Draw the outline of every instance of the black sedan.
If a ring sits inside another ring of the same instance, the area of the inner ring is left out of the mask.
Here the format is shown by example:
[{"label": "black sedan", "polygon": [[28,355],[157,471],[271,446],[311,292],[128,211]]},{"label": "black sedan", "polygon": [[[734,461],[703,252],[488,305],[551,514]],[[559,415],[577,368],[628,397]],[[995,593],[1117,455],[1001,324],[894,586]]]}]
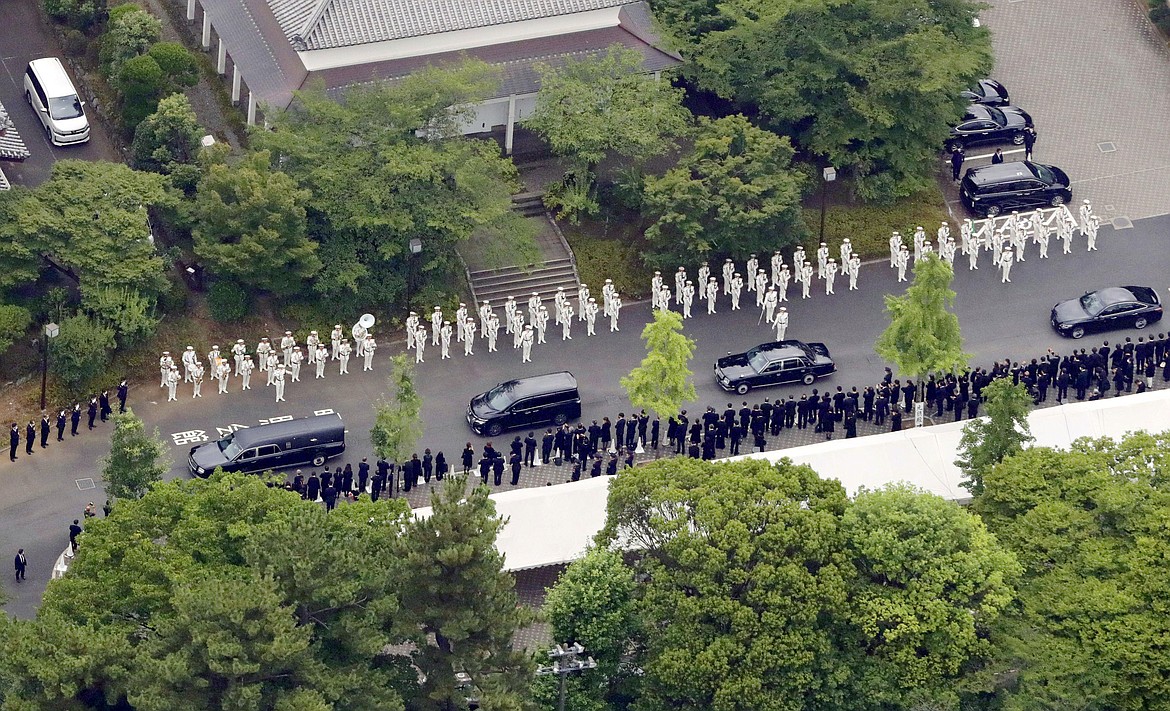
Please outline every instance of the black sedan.
[{"label": "black sedan", "polygon": [[980,81],[973,87],[961,92],[961,96],[971,104],[981,104],[991,106],[1004,106],[1010,104],[1010,98],[1008,92],[1002,83],[988,78]]},{"label": "black sedan", "polygon": [[724,390],[745,394],[752,388],[792,382],[801,382],[808,386],[818,378],[835,372],[836,367],[824,343],[806,343],[796,340],[785,340],[762,344],[741,354],[730,354],[718,360],[714,367],[715,378]]},{"label": "black sedan", "polygon": [[1014,106],[990,106],[974,104],[967,107],[966,113],[962,121],[950,129],[951,134],[945,143],[947,151],[983,143],[999,143],[1010,142],[1017,145],[1024,144],[1024,129],[1033,126],[1032,118],[1023,110]]},{"label": "black sedan", "polygon": [[1088,332],[1130,328],[1143,329],[1149,324],[1162,320],[1163,309],[1155,289],[1141,286],[1123,286],[1106,288],[1086,293],[1080,297],[1060,302],[1053,307],[1051,314],[1051,325],[1062,335],[1078,339]]}]

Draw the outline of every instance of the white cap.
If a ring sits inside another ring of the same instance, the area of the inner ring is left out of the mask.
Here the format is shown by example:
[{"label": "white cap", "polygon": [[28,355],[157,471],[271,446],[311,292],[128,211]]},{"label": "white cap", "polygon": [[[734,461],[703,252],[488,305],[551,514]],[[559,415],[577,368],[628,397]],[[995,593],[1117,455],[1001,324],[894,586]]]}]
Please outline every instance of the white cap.
[{"label": "white cap", "polygon": [[779,309],[781,311],[786,311],[786,307],[781,306]]},{"label": "white cap", "polygon": [[[242,339],[237,339],[237,343],[244,343],[244,340]],[[312,333],[317,333],[315,332],[314,332]]]},{"label": "white cap", "polygon": [[219,346],[217,345],[213,345],[212,348],[214,350],[218,350],[219,348]]},{"label": "white cap", "polygon": [[194,350],[193,347],[193,346],[188,345],[186,348],[186,350]]}]

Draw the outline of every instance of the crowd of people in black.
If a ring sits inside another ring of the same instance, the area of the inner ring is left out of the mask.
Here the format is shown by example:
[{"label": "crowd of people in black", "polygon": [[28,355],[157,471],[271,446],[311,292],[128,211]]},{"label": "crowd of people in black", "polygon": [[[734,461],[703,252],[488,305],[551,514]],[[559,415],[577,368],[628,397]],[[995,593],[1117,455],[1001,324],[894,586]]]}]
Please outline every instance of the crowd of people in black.
[{"label": "crowd of people in black", "polygon": [[[42,411],[39,426],[31,419],[24,428],[26,455],[32,455],[39,433],[39,444],[41,449],[47,448],[53,424],[48,411]],[[76,400],[70,408],[61,408],[55,416],[56,441],[63,441],[66,427],[69,427],[71,436],[77,436],[83,410],[81,402]],[[92,394],[85,409],[88,429],[95,429],[95,420],[100,417],[100,422],[106,422],[113,412],[109,390],[104,390],[99,394]],[[16,462],[21,440],[21,429],[18,423],[12,422],[10,429],[10,461]],[[120,413],[125,413],[128,390],[128,381],[124,380],[116,387],[116,396]]]},{"label": "crowd of people in black", "polygon": [[[859,421],[894,432],[902,429],[904,413],[911,412],[921,390],[923,404],[936,422],[949,417],[956,421],[979,416],[983,388],[998,378],[1007,378],[1025,387],[1037,406],[1055,396],[1056,401],[1100,399],[1114,393],[1143,392],[1153,387],[1157,376],[1170,383],[1170,341],[1164,333],[1087,348],[1074,349],[1063,357],[1052,350],[1027,362],[1004,360],[956,374],[935,375],[919,381],[896,379],[888,367],[880,381],[864,388],[839,386],[750,404],[729,402],[721,410],[709,405],[701,415],[691,417],[686,410],[665,422],[643,411],[552,428],[515,435],[503,451],[489,441],[479,451],[468,441],[457,459],[464,475],[478,474],[483,485],[502,486],[506,472],[515,487],[525,466],[568,466],[568,480],[616,474],[621,468],[634,466],[640,455],[657,458],[664,452],[708,460],[781,447],[784,430],[809,430],[830,440],[839,430],[845,438],[857,437]],[[401,463],[379,459],[373,467],[363,458],[355,474],[351,466],[304,477],[299,471],[286,486],[310,500],[322,499],[331,510],[339,499],[353,499],[365,492],[375,499],[444,479],[451,467],[443,451],[426,450]]]}]

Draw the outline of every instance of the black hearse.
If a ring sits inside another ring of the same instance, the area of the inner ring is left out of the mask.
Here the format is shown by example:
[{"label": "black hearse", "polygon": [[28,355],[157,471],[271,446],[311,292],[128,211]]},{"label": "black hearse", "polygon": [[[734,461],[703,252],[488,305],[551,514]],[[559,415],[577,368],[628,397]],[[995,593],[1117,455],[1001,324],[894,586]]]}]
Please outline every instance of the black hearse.
[{"label": "black hearse", "polygon": [[466,415],[469,426],[478,434],[493,437],[508,429],[527,427],[537,424],[551,423],[559,426],[569,420],[579,418],[581,414],[581,398],[575,378],[569,371],[561,372],[506,381],[470,400]]},{"label": "black hearse", "polygon": [[189,453],[189,469],[194,476],[207,477],[217,468],[232,472],[259,472],[309,464],[321,467],[328,459],[342,454],[345,449],[345,429],[340,415],[331,414],[291,420],[241,429],[219,440],[193,447]]}]

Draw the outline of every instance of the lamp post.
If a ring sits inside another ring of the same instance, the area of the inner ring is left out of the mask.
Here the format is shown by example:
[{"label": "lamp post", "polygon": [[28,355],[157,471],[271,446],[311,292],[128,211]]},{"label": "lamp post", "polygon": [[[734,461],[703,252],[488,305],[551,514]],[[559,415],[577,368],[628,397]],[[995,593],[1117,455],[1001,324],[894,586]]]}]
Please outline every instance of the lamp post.
[{"label": "lamp post", "polygon": [[413,238],[408,242],[410,253],[410,262],[408,274],[407,293],[407,308],[410,308],[414,296],[418,255],[423,251],[423,241],[418,238]]},{"label": "lamp post", "polygon": [[831,165],[823,169],[823,176],[821,202],[819,242],[824,242],[824,238],[827,198],[827,187],[829,183],[835,181],[836,177],[836,171]]},{"label": "lamp post", "polygon": [[45,409],[46,405],[47,375],[49,345],[49,341],[54,338],[59,334],[59,327],[55,322],[51,322],[45,325],[43,333],[45,337],[41,345],[42,355],[42,376],[40,402],[41,411]]},{"label": "lamp post", "polygon": [[581,655],[586,651],[579,642],[572,645],[563,645],[559,644],[553,649],[547,652],[553,663],[548,666],[537,666],[536,675],[547,675],[554,674],[559,677],[559,692],[558,711],[565,711],[565,682],[567,675],[597,668],[597,663],[591,656],[582,659]]}]

